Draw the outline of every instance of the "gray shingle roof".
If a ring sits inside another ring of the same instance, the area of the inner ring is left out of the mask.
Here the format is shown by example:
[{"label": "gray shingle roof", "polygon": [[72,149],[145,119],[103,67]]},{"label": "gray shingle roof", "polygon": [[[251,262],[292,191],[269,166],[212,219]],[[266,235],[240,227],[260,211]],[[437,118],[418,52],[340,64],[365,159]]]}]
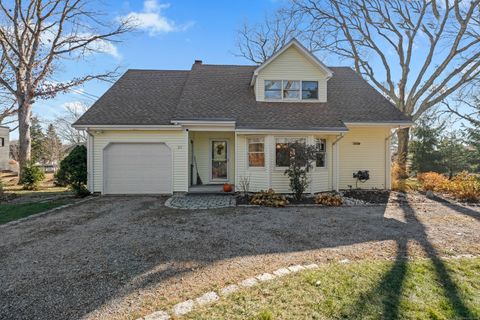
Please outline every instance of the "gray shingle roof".
[{"label": "gray shingle roof", "polygon": [[345,128],[344,122],[406,122],[411,120],[404,115],[354,71],[346,67],[331,67],[334,75],[328,82],[327,103],[304,103],[260,102],[256,101],[250,82],[255,66],[205,65],[195,64],[190,71],[165,71],[129,70],[77,121],[75,125],[163,125],[170,124],[172,120],[234,120],[239,129],[289,129],[312,130]]}]

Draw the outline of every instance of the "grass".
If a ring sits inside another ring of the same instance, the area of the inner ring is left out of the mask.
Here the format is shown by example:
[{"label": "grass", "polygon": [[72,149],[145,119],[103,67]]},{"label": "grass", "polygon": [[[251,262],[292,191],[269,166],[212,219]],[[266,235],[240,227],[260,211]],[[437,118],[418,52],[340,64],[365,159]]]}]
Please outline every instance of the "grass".
[{"label": "grass", "polygon": [[458,319],[463,318],[480,319],[480,258],[441,261],[453,283],[445,281],[445,275],[438,275],[435,265],[439,261],[423,260],[398,260],[394,262],[380,261],[365,261],[346,265],[335,263],[324,265],[317,270],[307,271],[277,279],[249,289],[244,289],[224,298],[210,307],[203,307],[188,315],[188,319]]},{"label": "grass", "polygon": [[0,204],[0,224],[2,224],[38,213],[42,212],[64,205],[72,202],[72,199],[64,199],[62,200],[58,200],[42,202],[23,203],[15,204]]}]

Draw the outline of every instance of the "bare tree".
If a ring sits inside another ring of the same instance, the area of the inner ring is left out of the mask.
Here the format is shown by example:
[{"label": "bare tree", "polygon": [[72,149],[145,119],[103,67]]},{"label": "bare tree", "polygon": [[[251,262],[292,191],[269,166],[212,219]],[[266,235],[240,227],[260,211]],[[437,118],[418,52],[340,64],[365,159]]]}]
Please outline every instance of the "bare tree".
[{"label": "bare tree", "polygon": [[54,123],[57,132],[59,136],[62,140],[68,144],[73,145],[85,144],[87,140],[87,135],[86,131],[74,129],[72,125],[88,108],[85,104],[81,103],[79,104],[67,104],[65,112],[55,118]]},{"label": "bare tree", "polygon": [[462,119],[468,122],[476,128],[480,128],[480,90],[478,86],[480,83],[479,83],[467,90],[463,90],[458,93],[455,98],[450,101],[446,100],[441,103],[446,109],[446,111],[457,116]]},{"label": "bare tree", "polygon": [[[308,46],[351,62],[355,70],[360,73],[381,92],[400,110],[415,120],[426,111],[443,101],[480,74],[480,0],[292,0],[292,4],[285,12],[289,12],[287,16],[301,17],[301,22],[295,22],[303,31]],[[409,129],[400,129],[398,133],[398,159],[401,165],[405,166],[408,151]],[[254,62],[259,58],[263,59],[262,54],[255,54]]]},{"label": "bare tree", "polygon": [[110,80],[116,75],[116,71],[107,71],[103,73],[82,75],[65,82],[56,82],[52,77],[62,61],[74,58],[79,59],[92,52],[105,51],[105,47],[111,44],[120,35],[132,29],[128,21],[110,22],[103,22],[100,13],[89,7],[91,2],[83,0],[36,0],[26,1],[16,0],[6,3],[0,0],[0,54],[6,62],[4,73],[0,73],[0,84],[13,95],[16,101],[18,110],[19,134],[20,149],[19,154],[20,168],[24,167],[31,155],[30,123],[32,112],[32,106],[37,98],[50,98],[59,93],[94,79],[105,80]]},{"label": "bare tree", "polygon": [[299,23],[301,20],[295,13],[287,11],[277,11],[273,17],[266,17],[263,23],[250,26],[248,23],[244,23],[241,29],[237,33],[237,42],[236,40],[237,51],[236,55],[244,58],[256,64],[261,64],[293,38],[303,36],[299,27]]}]

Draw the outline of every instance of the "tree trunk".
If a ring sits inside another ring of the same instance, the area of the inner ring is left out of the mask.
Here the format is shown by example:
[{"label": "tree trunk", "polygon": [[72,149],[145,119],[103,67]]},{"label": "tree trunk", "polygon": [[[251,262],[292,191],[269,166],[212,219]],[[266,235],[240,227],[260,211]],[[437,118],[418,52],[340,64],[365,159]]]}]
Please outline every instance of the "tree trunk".
[{"label": "tree trunk", "polygon": [[21,177],[23,173],[23,168],[27,165],[31,158],[31,138],[30,133],[31,121],[32,107],[31,103],[27,102],[19,102],[18,116],[19,124],[19,170],[20,168],[19,176]]},{"label": "tree trunk", "polygon": [[397,157],[397,161],[402,171],[405,175],[406,178],[407,174],[407,158],[408,154],[409,134],[410,128],[402,128],[404,129],[399,129],[397,132],[398,142]]}]

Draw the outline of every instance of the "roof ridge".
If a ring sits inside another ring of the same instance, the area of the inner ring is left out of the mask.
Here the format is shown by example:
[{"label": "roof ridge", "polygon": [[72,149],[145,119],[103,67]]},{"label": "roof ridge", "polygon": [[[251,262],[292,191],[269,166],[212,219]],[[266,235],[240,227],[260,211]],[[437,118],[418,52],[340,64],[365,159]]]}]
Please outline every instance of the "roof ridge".
[{"label": "roof ridge", "polygon": [[146,69],[128,68],[125,73],[133,71],[150,72],[186,72],[190,72],[190,70],[186,69]]}]

